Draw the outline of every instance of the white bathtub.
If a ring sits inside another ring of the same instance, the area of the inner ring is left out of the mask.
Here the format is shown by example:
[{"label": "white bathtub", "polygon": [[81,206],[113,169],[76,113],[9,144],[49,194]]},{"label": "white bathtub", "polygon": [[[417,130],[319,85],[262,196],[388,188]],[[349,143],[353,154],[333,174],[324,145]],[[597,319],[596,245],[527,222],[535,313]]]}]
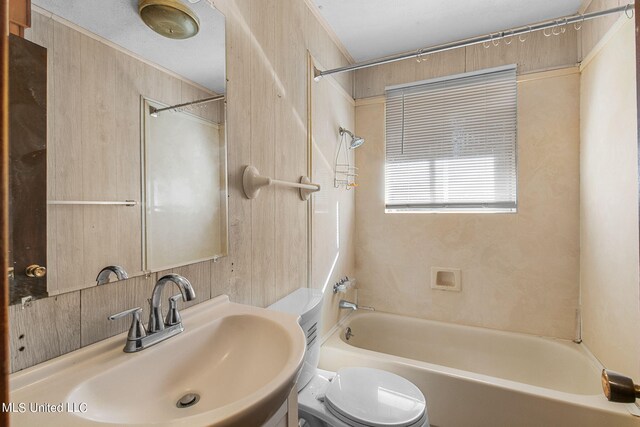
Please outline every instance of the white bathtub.
[{"label": "white bathtub", "polygon": [[[433,426],[444,427],[560,426],[565,427],[640,426],[640,418],[631,415],[629,411],[637,411],[636,405],[609,403],[602,393],[599,380],[602,367],[584,346],[570,341],[456,325],[375,312],[355,312],[324,343],[321,350],[320,367],[331,371],[350,366],[365,366],[379,368],[399,374],[416,384],[426,396],[429,419]],[[351,328],[352,337],[346,341],[345,330]]]}]

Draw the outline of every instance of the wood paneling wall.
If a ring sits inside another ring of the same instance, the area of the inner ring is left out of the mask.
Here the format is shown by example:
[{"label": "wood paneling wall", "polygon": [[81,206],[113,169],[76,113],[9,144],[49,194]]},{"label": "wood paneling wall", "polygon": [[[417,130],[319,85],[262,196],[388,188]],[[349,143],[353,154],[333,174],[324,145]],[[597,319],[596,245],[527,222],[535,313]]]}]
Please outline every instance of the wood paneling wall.
[{"label": "wood paneling wall", "polygon": [[[244,198],[241,185],[243,168],[252,163],[264,174],[279,179],[294,181],[307,174],[307,51],[329,68],[346,65],[347,61],[305,2],[294,0],[220,0],[213,3],[226,17],[227,55],[227,124],[229,183],[229,237],[230,255],[215,262],[205,262],[172,270],[189,278],[196,287],[199,302],[224,293],[234,301],[265,306],[296,289],[307,285],[307,204],[300,201],[296,190],[266,187],[256,200]],[[146,308],[146,300],[156,279],[163,272],[95,288],[90,288],[37,301],[23,310],[18,306],[11,307],[11,370],[19,370],[126,330],[126,322],[108,323],[105,315],[135,306]],[[119,96],[132,97],[154,86],[160,93],[155,99],[179,102],[187,90],[154,68],[137,68],[135,60],[120,52],[113,53],[63,28],[55,20],[45,33],[54,35],[55,45],[68,46],[63,54],[74,56],[65,72],[76,76],[86,59],[77,55],[89,54],[89,67],[104,66],[115,74],[105,78],[113,82]],[[89,176],[89,165],[61,172],[91,180],[80,187],[65,188],[57,176],[51,187],[53,194],[87,196],[83,191],[96,191],[121,198],[129,194],[120,182],[134,179],[126,166],[119,167],[112,161],[107,170],[113,174],[102,178],[107,181],[93,184],[97,177]],[[73,233],[75,246],[50,248],[54,254],[74,259],[64,253],[71,250],[78,257],[87,241],[101,236],[104,231],[73,228],[76,222],[130,221],[107,212],[60,213],[62,206],[51,213],[51,222],[58,221],[60,233]],[[93,119],[76,98],[58,105],[49,134],[52,138],[70,138],[75,148],[61,155],[66,156],[82,155],[83,138],[81,121]],[[117,146],[118,156],[129,153],[130,146],[118,145],[137,125],[130,120],[134,110],[109,112],[110,94],[101,90],[99,110],[109,115],[116,128],[98,127],[96,151],[102,154],[109,141]],[[136,238],[105,236],[111,248],[133,245]],[[352,90],[351,75],[342,75],[335,79],[349,94]],[[120,76],[132,72],[142,76],[143,86],[138,86]],[[93,167],[102,167],[101,157],[88,154]],[[66,166],[53,147],[53,165]],[[316,123],[313,128],[322,129],[330,124]],[[95,52],[112,57],[105,62]],[[81,271],[80,257],[73,263]]]},{"label": "wood paneling wall", "polygon": [[426,56],[421,62],[411,59],[356,71],[354,98],[359,99],[383,95],[385,86],[412,82],[510,64],[518,63],[518,73],[521,74],[576,65],[578,61],[578,38],[574,27],[568,26],[565,33],[558,36],[545,37],[540,31],[526,36],[525,42],[520,42],[516,36],[509,45],[502,42],[497,46],[491,45],[487,48],[482,44],[452,50]]},{"label": "wood paneling wall", "polygon": [[[581,61],[586,57],[607,32],[620,16],[616,14],[585,22],[582,28],[579,32],[579,57]],[[585,6],[585,12],[591,12],[608,9],[625,5],[629,3],[634,3],[630,0],[592,0]]]}]

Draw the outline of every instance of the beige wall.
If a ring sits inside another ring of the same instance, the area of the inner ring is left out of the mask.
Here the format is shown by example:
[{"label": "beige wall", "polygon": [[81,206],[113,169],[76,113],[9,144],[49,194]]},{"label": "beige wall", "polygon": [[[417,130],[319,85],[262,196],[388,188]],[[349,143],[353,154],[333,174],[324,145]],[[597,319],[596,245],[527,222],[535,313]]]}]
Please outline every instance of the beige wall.
[{"label": "beige wall", "polygon": [[581,246],[580,267],[584,342],[607,368],[622,372],[636,378],[640,377],[640,306],[638,260],[638,194],[636,77],[634,47],[634,23],[622,17],[605,37],[591,59],[584,63],[581,79],[581,185],[580,192]]},{"label": "beige wall", "polygon": [[[229,179],[229,237],[230,255],[216,263],[206,262],[175,269],[193,282],[200,302],[226,292],[235,301],[264,307],[296,289],[307,285],[307,204],[300,201],[296,191],[288,189],[265,188],[256,200],[247,200],[242,193],[241,176],[244,165],[253,164],[264,174],[285,180],[296,180],[307,173],[307,50],[326,67],[346,66],[347,61],[305,2],[294,0],[218,0],[214,2],[226,17],[227,53],[227,124]],[[126,330],[127,320],[108,323],[106,315],[137,306],[145,307],[157,274],[99,287],[91,288],[39,300],[23,311],[18,305],[10,308],[12,371],[24,368]],[[341,75],[335,80],[351,94],[351,75]],[[314,134],[328,126],[330,134],[336,132],[334,123],[314,124]],[[348,110],[343,121],[354,120]]]},{"label": "beige wall", "polygon": [[313,270],[312,287],[324,290],[323,322],[321,335],[325,335],[347,311],[338,309],[339,300],[343,298],[354,302],[355,295],[353,289],[346,293],[333,294],[332,290],[334,283],[346,276],[355,277],[355,257],[354,253],[355,235],[355,191],[334,187],[334,163],[339,144],[338,130],[341,126],[354,131],[355,125],[355,103],[348,93],[331,78],[319,80],[312,87],[312,121],[314,125],[313,152],[313,180],[321,185],[323,190],[313,198]]},{"label": "beige wall", "polygon": [[[573,69],[523,76],[518,83],[518,214],[384,214],[384,98],[359,101],[356,108],[356,132],[367,140],[358,152],[357,162],[361,184],[356,193],[356,266],[360,302],[380,310],[419,317],[506,330],[573,339],[575,328],[575,312],[578,304],[579,212],[578,186],[579,130],[579,74]],[[432,266],[462,269],[462,292],[458,293],[430,289],[430,270]]]}]

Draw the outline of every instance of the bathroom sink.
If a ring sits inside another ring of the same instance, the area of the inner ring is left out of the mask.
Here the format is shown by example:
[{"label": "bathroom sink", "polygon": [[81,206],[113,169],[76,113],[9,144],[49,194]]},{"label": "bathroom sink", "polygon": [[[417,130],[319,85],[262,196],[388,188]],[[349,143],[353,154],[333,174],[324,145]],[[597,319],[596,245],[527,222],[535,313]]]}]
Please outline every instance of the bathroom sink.
[{"label": "bathroom sink", "polygon": [[[68,426],[89,424],[114,425],[194,426],[199,425],[239,426],[260,425],[278,410],[294,385],[304,355],[305,339],[295,316],[229,302],[225,295],[183,311],[185,332],[138,353],[124,353],[122,349],[126,335],[120,335],[11,376],[11,400],[17,409],[20,403],[26,403],[25,413],[13,412],[11,421],[13,426],[54,424]],[[62,405],[62,413],[31,412],[29,406],[32,401],[41,404]]]}]

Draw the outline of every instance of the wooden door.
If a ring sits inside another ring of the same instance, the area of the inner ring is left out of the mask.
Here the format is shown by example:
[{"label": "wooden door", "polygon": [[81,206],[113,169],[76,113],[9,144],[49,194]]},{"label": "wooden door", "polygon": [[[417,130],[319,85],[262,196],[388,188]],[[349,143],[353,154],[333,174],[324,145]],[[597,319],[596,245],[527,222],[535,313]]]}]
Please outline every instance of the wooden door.
[{"label": "wooden door", "polygon": [[[9,390],[8,386],[9,364],[8,293],[9,282],[8,277],[8,159],[8,58],[8,28],[9,24],[8,17],[8,0],[0,0],[0,328],[2,332],[2,339],[0,339],[0,367],[2,377],[0,381],[0,402],[9,402]],[[0,411],[0,426],[9,426],[9,413]]]},{"label": "wooden door", "polygon": [[43,47],[10,33],[9,38],[9,248],[9,268],[13,268],[13,274],[10,280],[9,295],[9,304],[19,303],[23,297],[43,298],[47,296],[46,273],[46,236],[47,230],[46,223],[47,205],[46,194],[47,160],[46,156],[47,130],[47,50]]}]

